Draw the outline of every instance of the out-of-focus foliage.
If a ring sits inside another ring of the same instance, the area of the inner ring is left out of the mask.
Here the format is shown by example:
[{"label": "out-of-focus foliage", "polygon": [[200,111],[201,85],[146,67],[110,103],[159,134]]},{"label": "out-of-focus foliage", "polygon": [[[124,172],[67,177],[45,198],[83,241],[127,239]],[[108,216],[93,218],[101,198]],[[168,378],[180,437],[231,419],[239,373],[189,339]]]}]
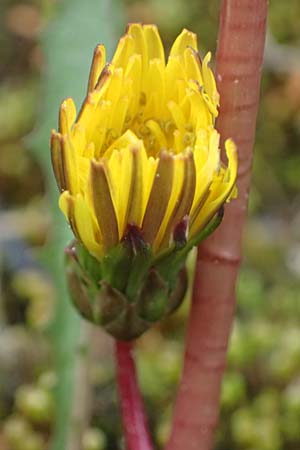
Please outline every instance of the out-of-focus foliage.
[{"label": "out-of-focus foliage", "polygon": [[[245,234],[244,261],[238,288],[237,318],[232,336],[222,394],[221,422],[217,437],[216,450],[298,450],[300,446],[300,163],[300,73],[288,66],[278,71],[275,63],[263,72],[261,106],[259,111],[253,181],[250,199],[250,216]],[[1,252],[0,353],[0,420],[4,423],[0,433],[0,448],[4,450],[46,450],[52,433],[55,414],[52,392],[56,382],[52,347],[45,331],[53,317],[54,287],[50,275],[43,271],[38,262],[43,246],[49,239],[55,225],[45,197],[46,182],[44,173],[27,137],[37,124],[41,106],[43,77],[50,74],[40,44],[39,33],[60,14],[60,2],[52,0],[5,0],[0,3],[0,237]],[[159,447],[167,438],[174,397],[180,373],[185,322],[188,310],[187,301],[176,315],[142,338],[137,351],[139,371],[154,437]],[[198,32],[201,53],[216,48],[219,0],[163,0],[125,0],[128,20],[158,23],[167,48],[183,26]],[[102,338],[98,338],[95,356],[89,364],[89,379],[93,400],[90,406],[90,419],[83,437],[83,450],[115,450],[120,443],[121,429],[118,414],[110,345]],[[299,59],[300,29],[298,25],[300,5],[298,0],[274,0],[270,3],[269,32],[279,45],[284,44]],[[76,72],[74,67],[74,79],[69,79],[70,89],[65,95],[75,94]],[[65,75],[60,72],[57,82]],[[92,55],[84,55],[88,61]]]}]

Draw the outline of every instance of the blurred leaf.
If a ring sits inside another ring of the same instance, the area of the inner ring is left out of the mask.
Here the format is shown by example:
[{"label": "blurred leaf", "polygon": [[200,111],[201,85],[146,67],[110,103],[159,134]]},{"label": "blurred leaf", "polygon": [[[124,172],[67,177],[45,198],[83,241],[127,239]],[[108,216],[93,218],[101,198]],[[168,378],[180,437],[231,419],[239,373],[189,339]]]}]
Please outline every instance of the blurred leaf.
[{"label": "blurred leaf", "polygon": [[120,32],[119,26],[120,21],[117,6],[117,1],[101,0],[63,0],[57,9],[56,16],[42,36],[42,46],[44,50],[47,70],[45,83],[40,96],[42,116],[38,129],[33,138],[34,151],[42,166],[48,183],[49,204],[53,217],[53,226],[51,240],[45,251],[44,260],[51,270],[58,295],[56,312],[51,331],[55,353],[58,379],[57,393],[56,430],[53,442],[53,450],[65,450],[72,403],[73,376],[76,359],[76,351],[77,341],[80,329],[80,318],[70,305],[64,279],[63,250],[70,238],[70,232],[57,206],[58,195],[50,162],[49,139],[50,130],[56,127],[59,106],[64,97],[72,96],[79,107],[81,102],[84,98],[90,65],[94,47],[100,42],[104,42],[110,54]]}]

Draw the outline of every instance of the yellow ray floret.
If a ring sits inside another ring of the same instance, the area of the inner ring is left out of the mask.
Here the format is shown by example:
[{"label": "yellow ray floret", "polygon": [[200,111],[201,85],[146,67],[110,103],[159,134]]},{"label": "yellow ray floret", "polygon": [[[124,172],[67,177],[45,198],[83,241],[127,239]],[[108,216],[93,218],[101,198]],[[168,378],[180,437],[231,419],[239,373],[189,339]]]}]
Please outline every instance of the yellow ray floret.
[{"label": "yellow ray floret", "polygon": [[188,217],[189,229],[187,238],[196,236],[224,203],[234,196],[237,171],[237,157],[235,145],[230,139],[225,144],[228,163],[227,168],[220,162],[219,136],[214,126],[218,112],[219,98],[213,73],[209,67],[210,52],[201,60],[198,52],[196,34],[184,29],[174,42],[167,61],[157,28],[153,25],[130,24],[125,34],[120,40],[111,63],[107,63],[104,45],[98,45],[95,50],[88,83],[87,94],[78,116],[73,100],[69,98],[62,103],[59,116],[59,132],[52,131],[51,142],[52,162],[57,182],[61,192],[59,204],[71,226],[76,237],[98,259],[122,240],[129,224],[134,224],[140,228],[144,241],[151,245],[154,253],[158,253],[171,244],[176,225]]}]

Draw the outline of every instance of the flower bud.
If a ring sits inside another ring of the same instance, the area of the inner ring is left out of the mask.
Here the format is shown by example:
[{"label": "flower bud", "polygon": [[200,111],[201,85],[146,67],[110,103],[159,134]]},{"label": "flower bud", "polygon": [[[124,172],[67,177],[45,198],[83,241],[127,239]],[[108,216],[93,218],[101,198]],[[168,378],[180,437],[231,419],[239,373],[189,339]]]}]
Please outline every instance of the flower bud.
[{"label": "flower bud", "polygon": [[51,154],[53,167],[60,193],[59,205],[70,225],[77,241],[67,249],[68,277],[74,303],[83,316],[95,323],[101,324],[109,333],[120,339],[133,339],[177,308],[185,295],[186,287],[185,261],[189,250],[208,234],[220,220],[219,212],[225,202],[236,196],[237,156],[236,148],[231,139],[224,139],[228,165],[223,164],[220,157],[220,136],[215,127],[215,120],[218,114],[219,96],[213,74],[209,66],[210,52],[201,60],[198,53],[196,34],[184,29],[176,39],[166,60],[162,43],[156,25],[129,24],[125,35],[120,40],[111,63],[106,63],[105,49],[101,44],[96,47],[90,73],[87,96],[78,115],[73,101],[70,97],[61,104],[59,116],[59,130],[51,134]]}]

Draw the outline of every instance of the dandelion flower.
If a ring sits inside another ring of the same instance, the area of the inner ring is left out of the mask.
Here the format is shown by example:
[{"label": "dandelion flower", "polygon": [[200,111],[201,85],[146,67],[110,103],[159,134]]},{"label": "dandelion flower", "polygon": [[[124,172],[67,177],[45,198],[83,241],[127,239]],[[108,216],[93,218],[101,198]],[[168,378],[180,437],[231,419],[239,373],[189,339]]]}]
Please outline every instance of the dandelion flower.
[{"label": "dandelion flower", "polygon": [[[188,250],[197,243],[213,228],[223,204],[234,195],[237,170],[237,155],[234,143],[229,139],[224,143],[229,164],[227,168],[220,160],[219,135],[214,125],[218,112],[219,98],[213,74],[209,66],[210,52],[201,60],[197,47],[196,34],[184,29],[174,42],[167,60],[157,28],[153,25],[129,24],[125,35],[120,40],[111,62],[107,64],[104,45],[98,45],[95,50],[88,83],[87,95],[78,114],[72,98],[66,99],[61,105],[59,117],[59,132],[53,131],[51,138],[52,163],[60,192],[59,206],[65,215],[76,238],[76,249],[85,253],[85,260],[90,259],[97,268],[97,295],[103,298],[90,310],[90,300],[86,301],[86,316],[103,324],[103,306],[99,305],[104,298],[118,297],[117,315],[125,314],[121,337],[135,315],[147,322],[155,321],[170,311],[168,300],[178,288],[178,274],[182,272]],[[148,309],[156,311],[157,301],[160,305],[153,320]],[[140,334],[140,330],[126,333],[130,337]],[[81,267],[85,273],[89,271],[82,262]],[[130,304],[130,321],[127,316],[128,308]]]}]

